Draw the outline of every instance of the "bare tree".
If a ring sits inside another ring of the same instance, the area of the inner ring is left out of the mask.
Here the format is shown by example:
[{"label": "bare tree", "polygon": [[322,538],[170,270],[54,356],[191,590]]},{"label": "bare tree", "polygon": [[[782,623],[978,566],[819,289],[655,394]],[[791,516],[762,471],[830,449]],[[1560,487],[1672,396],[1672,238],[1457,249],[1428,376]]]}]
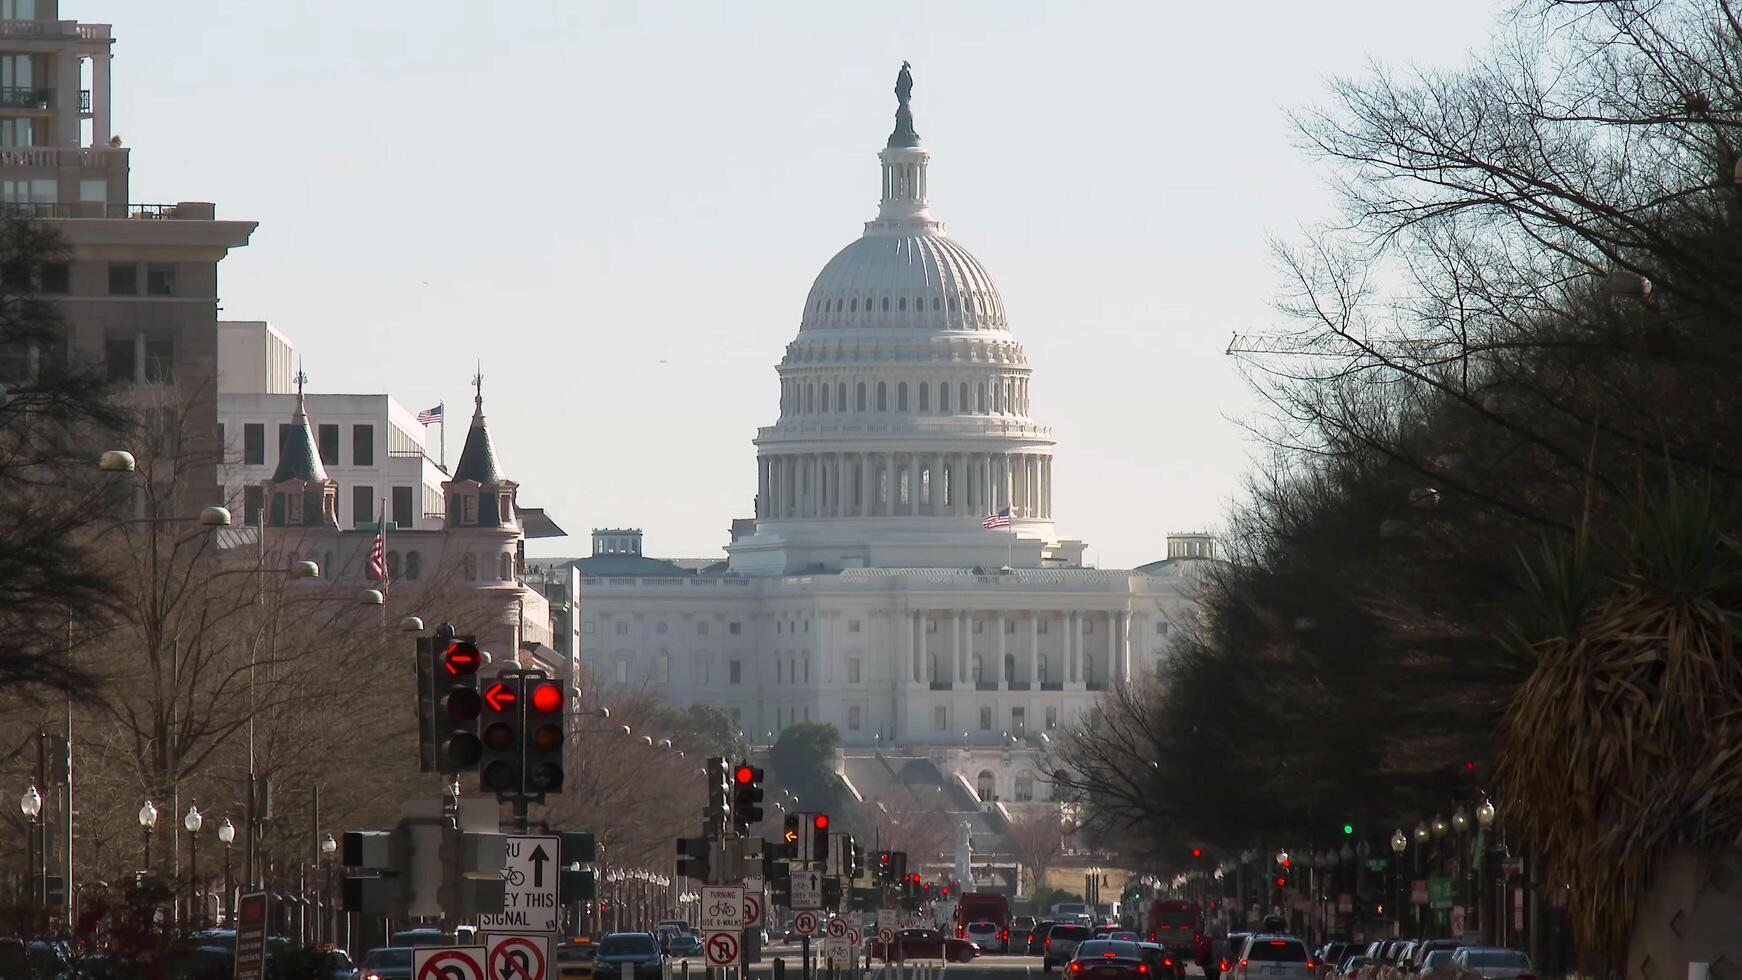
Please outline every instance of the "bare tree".
[{"label": "bare tree", "polygon": [[1028,869],[1033,886],[1030,896],[1039,896],[1043,889],[1047,873],[1064,852],[1067,839],[1075,830],[1067,823],[1061,810],[1053,806],[1027,808],[1010,822],[1006,834],[1019,858]]}]

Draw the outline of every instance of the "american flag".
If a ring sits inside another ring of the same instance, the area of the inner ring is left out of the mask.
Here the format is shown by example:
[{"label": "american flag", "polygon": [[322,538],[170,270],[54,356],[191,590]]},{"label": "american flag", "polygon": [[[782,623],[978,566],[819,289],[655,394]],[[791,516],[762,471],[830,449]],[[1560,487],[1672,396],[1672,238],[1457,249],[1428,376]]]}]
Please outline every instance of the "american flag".
[{"label": "american flag", "polygon": [[385,562],[385,520],[378,522],[378,532],[369,559],[368,567],[375,578],[383,583],[383,588],[387,586],[387,572]]},{"label": "american flag", "polygon": [[417,421],[423,425],[428,425],[443,419],[444,411],[444,405],[438,404],[437,406],[421,411],[417,414]]},{"label": "american flag", "polygon": [[1011,514],[1009,506],[1000,511],[983,519],[982,527],[987,529],[1003,527],[1009,527],[1011,523]]}]

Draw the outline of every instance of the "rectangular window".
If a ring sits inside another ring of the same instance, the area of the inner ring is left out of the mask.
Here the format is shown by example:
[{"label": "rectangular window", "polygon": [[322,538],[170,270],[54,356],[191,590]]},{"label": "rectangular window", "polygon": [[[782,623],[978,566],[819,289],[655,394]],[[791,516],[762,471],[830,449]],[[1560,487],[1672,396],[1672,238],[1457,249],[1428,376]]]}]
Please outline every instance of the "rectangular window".
[{"label": "rectangular window", "polygon": [[106,341],[105,348],[106,376],[110,382],[129,383],[135,380],[135,341],[131,338],[110,338]]},{"label": "rectangular window", "polygon": [[738,622],[733,622],[729,624],[729,635],[739,635],[741,632],[741,624]]},{"label": "rectangular window", "polygon": [[290,493],[285,495],[287,520],[293,525],[301,524],[304,498],[300,493]]},{"label": "rectangular window", "polygon": [[861,628],[861,624],[859,620],[848,620],[848,633],[859,633]]},{"label": "rectangular window", "polygon": [[982,633],[984,624],[982,620],[975,619],[972,623],[972,632],[976,634]]},{"label": "rectangular window", "polygon": [[618,659],[615,664],[615,679],[617,684],[627,684],[629,673],[629,663],[627,659]]},{"label": "rectangular window", "polygon": [[935,634],[938,630],[938,621],[928,619],[926,622],[926,627],[925,632],[929,634]]},{"label": "rectangular window", "polygon": [[615,631],[617,635],[627,635],[628,631],[628,624],[625,622],[619,622],[615,624]]},{"label": "rectangular window", "polygon": [[152,263],[146,266],[146,293],[151,296],[175,296],[176,266],[172,264]]},{"label": "rectangular window", "polygon": [[710,683],[709,672],[710,674],[710,664],[708,660],[699,657],[694,664],[694,673],[696,686],[705,687]]},{"label": "rectangular window", "polygon": [[1155,623],[1155,631],[1157,635],[1166,635],[1168,632],[1169,623],[1165,621]]},{"label": "rectangular window", "polygon": [[247,526],[259,527],[262,514],[264,489],[260,485],[249,485],[244,487],[243,497],[244,503],[244,519]]},{"label": "rectangular window", "polygon": [[138,266],[134,263],[110,263],[108,267],[108,295],[138,295]]},{"label": "rectangular window", "polygon": [[856,658],[849,658],[847,662],[847,682],[853,684],[857,684],[861,682],[861,659]]},{"label": "rectangular window", "polygon": [[462,507],[462,523],[466,525],[476,525],[478,521],[478,498],[469,494],[461,497]]},{"label": "rectangular window", "polygon": [[706,622],[697,622],[697,635],[708,635],[709,631],[709,624]]},{"label": "rectangular window", "polygon": [[415,521],[414,506],[414,488],[409,486],[394,486],[391,491],[392,501],[392,510],[391,519],[400,529],[409,529],[413,527]]},{"label": "rectangular window", "polygon": [[373,486],[359,486],[352,487],[353,528],[374,522],[374,511],[376,504]]},{"label": "rectangular window", "polygon": [[79,180],[78,198],[79,202],[102,205],[106,205],[108,200],[109,188],[107,179],[83,179]]},{"label": "rectangular window", "polygon": [[353,428],[353,454],[352,465],[360,467],[374,466],[375,446],[373,425],[367,424],[355,424]]},{"label": "rectangular window", "polygon": [[324,423],[317,426],[317,442],[319,455],[322,463],[329,466],[336,466],[339,462],[339,426],[335,424],[328,424]]},{"label": "rectangular window", "polygon": [[40,280],[42,293],[52,295],[65,295],[70,293],[70,266],[66,263],[52,263],[42,266]]},{"label": "rectangular window", "polygon": [[858,731],[861,727],[861,706],[857,705],[850,705],[848,708],[848,727],[850,731]]},{"label": "rectangular window", "polygon": [[172,337],[147,338],[145,345],[145,379],[148,384],[172,384],[175,380],[174,362],[174,341]]},{"label": "rectangular window", "polygon": [[729,684],[734,685],[738,685],[742,683],[742,665],[739,659],[734,659],[729,662]]},{"label": "rectangular window", "polygon": [[979,726],[982,731],[990,730],[992,726],[993,708],[988,705],[982,705],[979,709]]},{"label": "rectangular window", "polygon": [[1040,634],[1047,634],[1049,631],[1049,620],[1045,619],[1041,619],[1038,623],[1038,627],[1037,632]]},{"label": "rectangular window", "polygon": [[945,731],[947,728],[947,711],[946,707],[942,705],[934,706],[934,731]]},{"label": "rectangular window", "polygon": [[595,622],[591,620],[584,620],[582,626],[582,633],[588,635],[595,633]]},{"label": "rectangular window", "polygon": [[1049,706],[1045,710],[1045,729],[1052,730],[1057,728],[1057,708]]},{"label": "rectangular window", "polygon": [[244,465],[265,465],[265,446],[264,423],[244,423]]},{"label": "rectangular window", "polygon": [[1085,619],[1083,632],[1087,635],[1092,635],[1094,632],[1094,621],[1091,619]]},{"label": "rectangular window", "polygon": [[1016,620],[1006,618],[1004,626],[1005,624],[1004,633],[1012,635],[1016,632]]},{"label": "rectangular window", "polygon": [[34,146],[36,142],[34,121],[27,118],[0,119],[0,146],[11,147],[27,147]]},{"label": "rectangular window", "polygon": [[1025,727],[1026,723],[1026,712],[1025,707],[1020,706],[1016,706],[1011,709],[1012,728],[1020,733]]}]

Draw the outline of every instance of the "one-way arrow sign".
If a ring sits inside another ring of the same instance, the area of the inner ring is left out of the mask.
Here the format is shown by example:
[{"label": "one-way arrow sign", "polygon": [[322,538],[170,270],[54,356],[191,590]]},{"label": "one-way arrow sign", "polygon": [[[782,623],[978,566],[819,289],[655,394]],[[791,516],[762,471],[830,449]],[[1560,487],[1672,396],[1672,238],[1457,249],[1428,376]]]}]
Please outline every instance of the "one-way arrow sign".
[{"label": "one-way arrow sign", "polygon": [[529,858],[533,866],[533,887],[538,888],[543,888],[545,878],[544,869],[549,857],[540,843],[532,851]]},{"label": "one-way arrow sign", "polygon": [[511,835],[507,837],[504,900],[501,913],[482,913],[479,917],[480,931],[495,933],[532,934],[557,932],[560,920],[557,868],[546,868],[560,852],[558,837],[547,835]]}]

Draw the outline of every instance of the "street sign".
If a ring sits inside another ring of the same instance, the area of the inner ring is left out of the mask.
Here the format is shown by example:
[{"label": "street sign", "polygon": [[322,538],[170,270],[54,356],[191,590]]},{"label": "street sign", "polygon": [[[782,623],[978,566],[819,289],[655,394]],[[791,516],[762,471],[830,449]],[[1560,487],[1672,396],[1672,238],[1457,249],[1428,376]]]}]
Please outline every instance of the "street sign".
[{"label": "street sign", "polygon": [[708,932],[704,944],[706,960],[709,967],[730,967],[738,965],[740,954],[740,936],[735,930],[728,932]]},{"label": "street sign", "polygon": [[508,934],[555,933],[559,928],[560,837],[553,835],[509,835],[506,841],[505,895],[502,913],[480,913],[479,922],[481,932]]},{"label": "street sign", "polygon": [[702,890],[700,909],[700,928],[705,932],[715,932],[738,929],[742,926],[745,913],[745,899],[743,887],[735,886],[705,886]]},{"label": "street sign", "polygon": [[550,936],[541,934],[484,934],[483,939],[487,951],[486,960],[489,980],[547,980],[550,959]]},{"label": "street sign", "polygon": [[877,932],[878,942],[887,948],[894,942],[895,932],[894,927],[880,925]]},{"label": "street sign", "polygon": [[1411,882],[1411,905],[1427,905],[1429,898],[1429,885],[1426,879],[1416,879]]},{"label": "street sign", "polygon": [[876,917],[876,924],[879,931],[887,929],[893,931],[897,926],[897,917],[896,910],[892,908],[878,909]]},{"label": "street sign", "polygon": [[1434,909],[1449,909],[1453,907],[1454,887],[1454,879],[1449,877],[1433,877],[1428,880],[1428,904]]},{"label": "street sign", "polygon": [[795,912],[794,921],[794,932],[802,936],[808,936],[815,935],[818,931],[818,916],[814,910],[803,910]]},{"label": "street sign", "polygon": [[1384,858],[1369,858],[1365,864],[1367,870],[1374,871],[1384,871],[1388,866],[1388,861]]},{"label": "street sign", "polygon": [[822,906],[822,873],[815,871],[792,870],[790,878],[791,906],[794,910],[819,910]]},{"label": "street sign", "polygon": [[744,891],[743,904],[743,926],[747,928],[757,927],[762,924],[763,910],[763,896],[759,887],[753,890],[747,884]]},{"label": "street sign", "polygon": [[1343,893],[1338,895],[1337,902],[1337,912],[1343,914],[1352,913],[1354,909],[1354,895],[1350,893]]},{"label": "street sign", "polygon": [[837,967],[844,966],[845,962],[849,955],[851,948],[846,938],[830,935],[825,940],[823,947],[824,959],[834,961]]},{"label": "street sign", "polygon": [[268,923],[268,895],[262,892],[242,894],[238,900],[234,964],[234,980],[264,980],[266,968],[266,942]]},{"label": "street sign", "polygon": [[488,980],[485,964],[487,951],[481,946],[461,947],[417,947],[413,949],[411,979],[416,980]]},{"label": "street sign", "polygon": [[855,947],[861,944],[864,936],[858,927],[849,925],[847,932],[847,941]]},{"label": "street sign", "polygon": [[829,919],[826,928],[828,937],[832,939],[844,939],[848,931],[848,922],[843,918],[837,916]]}]

